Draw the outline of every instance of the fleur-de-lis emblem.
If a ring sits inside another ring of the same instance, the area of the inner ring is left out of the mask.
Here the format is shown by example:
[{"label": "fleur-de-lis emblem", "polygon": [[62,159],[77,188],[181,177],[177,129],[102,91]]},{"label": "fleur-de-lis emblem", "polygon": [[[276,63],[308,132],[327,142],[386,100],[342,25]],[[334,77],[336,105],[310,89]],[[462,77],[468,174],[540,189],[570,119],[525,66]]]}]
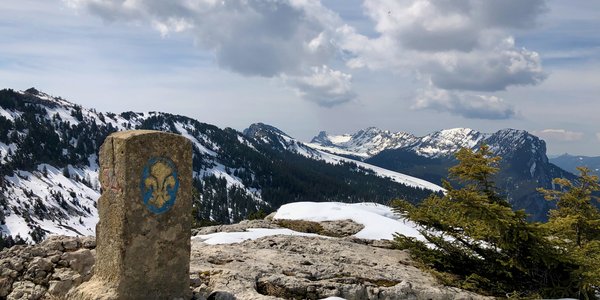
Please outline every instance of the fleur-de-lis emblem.
[{"label": "fleur-de-lis emblem", "polygon": [[170,159],[164,158],[152,158],[146,165],[142,174],[141,182],[141,186],[143,202],[150,211],[159,214],[168,211],[171,207],[174,204],[179,183],[177,176],[177,172],[174,164]]}]

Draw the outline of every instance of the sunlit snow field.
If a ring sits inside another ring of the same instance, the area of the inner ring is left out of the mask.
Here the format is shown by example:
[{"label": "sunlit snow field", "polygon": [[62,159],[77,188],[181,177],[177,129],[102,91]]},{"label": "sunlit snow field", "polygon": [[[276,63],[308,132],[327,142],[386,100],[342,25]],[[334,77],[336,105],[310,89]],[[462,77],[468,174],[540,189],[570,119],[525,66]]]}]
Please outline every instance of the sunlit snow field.
[{"label": "sunlit snow field", "polygon": [[[274,219],[302,220],[320,222],[325,221],[348,220],[364,225],[363,229],[354,235],[356,238],[378,240],[392,240],[395,232],[424,241],[424,237],[419,233],[417,225],[410,221],[401,218],[394,214],[390,207],[374,203],[361,203],[349,204],[337,202],[297,202],[284,205],[276,212]],[[309,234],[286,229],[277,229],[256,228],[243,232],[220,232],[192,237],[194,241],[200,241],[209,244],[221,244],[238,243],[243,241],[256,239],[267,236],[278,235],[319,236],[315,234]]]}]

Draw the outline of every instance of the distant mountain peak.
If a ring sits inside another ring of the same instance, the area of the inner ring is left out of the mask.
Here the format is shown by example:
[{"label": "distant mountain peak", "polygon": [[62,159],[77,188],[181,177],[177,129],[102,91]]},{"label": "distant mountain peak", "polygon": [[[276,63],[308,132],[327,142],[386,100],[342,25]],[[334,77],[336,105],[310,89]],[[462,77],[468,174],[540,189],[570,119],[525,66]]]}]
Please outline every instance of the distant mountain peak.
[{"label": "distant mountain peak", "polygon": [[393,133],[387,130],[383,130],[376,127],[369,127],[352,134],[332,135],[322,131],[311,140],[311,144],[324,150],[334,153],[366,158],[376,155],[382,151],[391,149],[408,148],[420,156],[429,157],[451,156],[463,147],[476,149],[483,143],[496,145],[497,154],[504,154],[510,151],[510,147],[517,147],[529,142],[535,150],[540,152],[540,156],[545,157],[545,142],[537,137],[524,130],[508,128],[499,130],[494,133],[483,133],[470,128],[460,127],[439,130],[424,136],[418,137],[402,131]]},{"label": "distant mountain peak", "polygon": [[257,122],[259,123],[254,123],[244,130],[243,129],[243,134],[246,136],[256,138],[266,134],[273,133],[279,135],[284,136],[289,138],[290,136],[281,130],[271,125],[265,124],[261,122]]},{"label": "distant mountain peak", "polygon": [[39,90],[34,87],[28,89],[23,91],[17,91],[21,94],[29,97],[31,102],[41,104],[52,107],[57,105],[66,107],[70,108],[79,107],[81,106],[75,104],[60,97],[56,97]]},{"label": "distant mountain peak", "polygon": [[40,91],[35,88],[36,87],[32,87],[28,89],[23,92],[28,93],[33,95],[37,95],[36,96],[40,94]]},{"label": "distant mountain peak", "polygon": [[372,126],[358,131],[352,134],[331,135],[324,131],[321,132],[311,140],[310,145],[325,151],[342,155],[365,158],[375,155],[380,152],[387,149],[392,149],[405,146],[414,142],[415,136],[405,132],[397,132],[395,133]]}]

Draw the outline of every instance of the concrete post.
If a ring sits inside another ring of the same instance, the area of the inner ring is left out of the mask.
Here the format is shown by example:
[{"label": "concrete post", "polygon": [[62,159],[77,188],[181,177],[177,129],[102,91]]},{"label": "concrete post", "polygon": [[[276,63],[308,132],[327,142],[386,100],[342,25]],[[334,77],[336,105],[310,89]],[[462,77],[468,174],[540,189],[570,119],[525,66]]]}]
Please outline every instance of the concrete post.
[{"label": "concrete post", "polygon": [[191,141],[179,135],[155,131],[136,130],[114,133],[106,139],[100,150],[100,179],[103,191],[98,203],[98,209],[100,220],[96,227],[97,252],[94,276],[89,282],[83,284],[66,297],[73,299],[190,299],[189,276],[191,222],[192,150]]}]

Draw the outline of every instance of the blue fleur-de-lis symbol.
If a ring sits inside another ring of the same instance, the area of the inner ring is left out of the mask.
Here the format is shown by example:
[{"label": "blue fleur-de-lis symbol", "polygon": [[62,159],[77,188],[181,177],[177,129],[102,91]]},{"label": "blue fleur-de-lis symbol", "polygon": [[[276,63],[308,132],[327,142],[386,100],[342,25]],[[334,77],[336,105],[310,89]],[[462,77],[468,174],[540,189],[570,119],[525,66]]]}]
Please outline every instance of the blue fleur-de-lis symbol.
[{"label": "blue fleur-de-lis symbol", "polygon": [[149,210],[157,214],[163,213],[169,210],[173,205],[175,203],[177,191],[179,186],[179,181],[177,175],[177,171],[174,164],[169,158],[153,158],[149,160],[143,171],[140,184],[142,193],[143,202]]}]

